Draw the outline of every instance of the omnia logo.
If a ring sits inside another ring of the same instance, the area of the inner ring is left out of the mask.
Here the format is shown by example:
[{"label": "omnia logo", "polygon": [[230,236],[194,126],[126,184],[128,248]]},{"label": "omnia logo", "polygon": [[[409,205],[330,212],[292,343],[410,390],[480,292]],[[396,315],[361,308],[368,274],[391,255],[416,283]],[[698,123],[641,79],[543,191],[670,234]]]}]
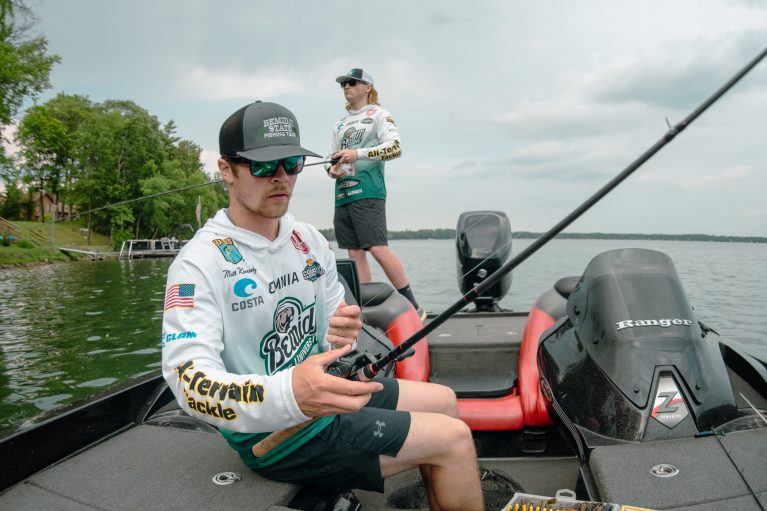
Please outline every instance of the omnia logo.
[{"label": "omnia logo", "polygon": [[625,320],[616,323],[616,330],[621,330],[627,328],[650,326],[657,326],[667,328],[673,325],[678,326],[692,326],[692,321],[685,319],[650,319],[646,320]]}]

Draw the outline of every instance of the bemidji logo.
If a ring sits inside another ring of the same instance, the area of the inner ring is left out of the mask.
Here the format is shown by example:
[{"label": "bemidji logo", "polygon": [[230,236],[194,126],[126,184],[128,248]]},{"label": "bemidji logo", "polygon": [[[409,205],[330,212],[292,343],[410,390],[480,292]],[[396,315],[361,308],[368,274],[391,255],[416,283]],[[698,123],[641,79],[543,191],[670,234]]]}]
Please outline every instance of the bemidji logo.
[{"label": "bemidji logo", "polygon": [[265,363],[266,372],[271,375],[283,369],[296,365],[305,359],[317,343],[315,313],[315,302],[304,308],[299,300],[290,296],[280,301],[275,311],[273,323],[274,328],[262,339],[260,351]]}]

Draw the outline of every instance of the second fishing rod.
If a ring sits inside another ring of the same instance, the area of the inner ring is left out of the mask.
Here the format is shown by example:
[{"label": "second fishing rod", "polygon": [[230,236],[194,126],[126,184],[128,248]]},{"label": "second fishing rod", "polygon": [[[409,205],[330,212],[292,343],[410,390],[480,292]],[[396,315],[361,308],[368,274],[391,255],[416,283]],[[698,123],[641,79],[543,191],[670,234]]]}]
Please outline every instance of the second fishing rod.
[{"label": "second fishing rod", "polygon": [[684,130],[758,64],[767,54],[766,47],[761,52],[677,125],[669,127],[668,131],[655,143],[612,179],[557,224],[517,255],[506,263],[413,335],[381,358],[373,361],[369,354],[362,353],[340,358],[328,366],[327,373],[358,381],[369,381],[383,368],[389,364],[403,358],[414,345],[441,325],[450,317],[475,300],[497,282],[557,235],[621,183]]}]

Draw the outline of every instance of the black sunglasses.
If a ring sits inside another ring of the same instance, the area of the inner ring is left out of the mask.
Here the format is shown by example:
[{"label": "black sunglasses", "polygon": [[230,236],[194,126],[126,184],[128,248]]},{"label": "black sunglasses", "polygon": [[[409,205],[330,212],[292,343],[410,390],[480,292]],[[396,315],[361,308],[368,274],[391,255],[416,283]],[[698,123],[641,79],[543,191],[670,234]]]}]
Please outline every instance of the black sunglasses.
[{"label": "black sunglasses", "polygon": [[360,80],[354,79],[348,79],[340,83],[341,88],[344,88],[347,84],[351,86],[352,87],[356,86],[359,82],[364,84],[367,83]]},{"label": "black sunglasses", "polygon": [[295,175],[300,173],[303,169],[305,160],[305,156],[294,156],[278,160],[259,162],[261,161],[254,161],[239,157],[227,156],[224,158],[232,163],[239,164],[249,165],[251,175],[255,177],[271,177],[276,173],[280,165],[282,165],[287,175]]}]

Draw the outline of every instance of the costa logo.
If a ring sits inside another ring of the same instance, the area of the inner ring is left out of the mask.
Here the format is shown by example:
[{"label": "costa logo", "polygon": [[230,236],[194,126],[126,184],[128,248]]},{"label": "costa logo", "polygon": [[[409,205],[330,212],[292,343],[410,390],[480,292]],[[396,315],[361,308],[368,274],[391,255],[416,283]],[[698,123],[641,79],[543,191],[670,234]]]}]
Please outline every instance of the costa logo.
[{"label": "costa logo", "polygon": [[234,287],[234,291],[235,295],[242,298],[246,298],[253,295],[257,287],[257,283],[253,279],[247,278],[242,278],[235,283]]}]

